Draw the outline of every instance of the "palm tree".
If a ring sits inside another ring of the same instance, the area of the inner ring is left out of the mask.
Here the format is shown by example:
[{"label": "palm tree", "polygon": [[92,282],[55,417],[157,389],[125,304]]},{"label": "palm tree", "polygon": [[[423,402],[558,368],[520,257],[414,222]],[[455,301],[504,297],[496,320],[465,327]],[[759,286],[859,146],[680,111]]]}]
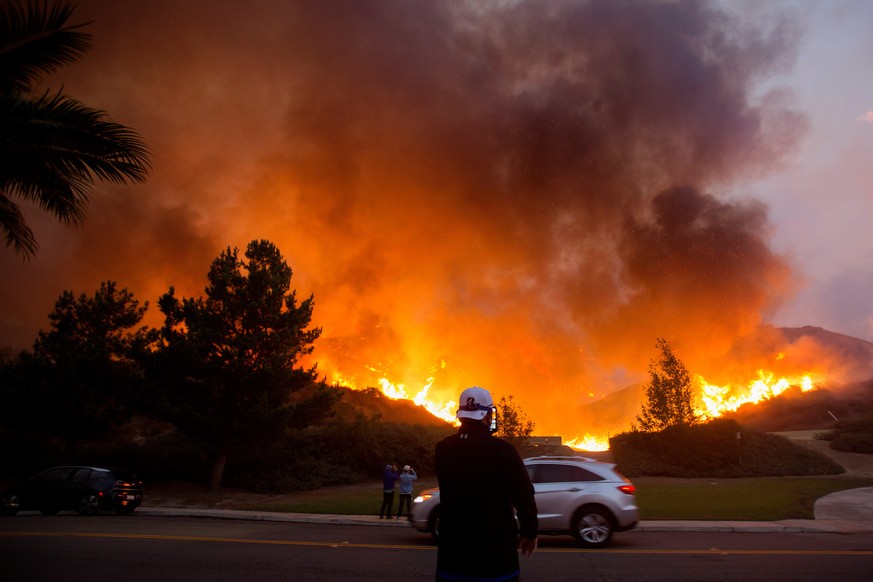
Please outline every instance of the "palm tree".
[{"label": "palm tree", "polygon": [[26,258],[31,258],[39,247],[14,198],[34,203],[65,224],[78,224],[83,220],[85,206],[95,179],[123,184],[145,181],[150,166],[148,147],[135,131],[111,120],[104,111],[91,108],[64,94],[36,93],[34,87],[44,75],[76,60],[91,47],[91,35],[80,30],[89,23],[67,24],[75,6],[68,1],[57,2],[53,6],[33,0],[28,5],[12,2],[0,4],[0,232],[5,237],[7,246]]}]

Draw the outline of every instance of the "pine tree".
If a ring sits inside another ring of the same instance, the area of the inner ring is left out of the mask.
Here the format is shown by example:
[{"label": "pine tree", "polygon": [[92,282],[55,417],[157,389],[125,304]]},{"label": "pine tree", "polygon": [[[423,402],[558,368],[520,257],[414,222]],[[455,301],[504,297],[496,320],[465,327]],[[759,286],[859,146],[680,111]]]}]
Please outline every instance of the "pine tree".
[{"label": "pine tree", "polygon": [[[165,416],[187,435],[201,442],[212,457],[211,490],[219,490],[229,453],[252,447],[269,446],[290,428],[330,412],[334,394],[317,381],[316,367],[299,368],[298,359],[312,352],[314,342],[320,334],[320,328],[309,328],[314,300],[312,295],[298,303],[295,292],[290,287],[292,272],[277,248],[269,240],[251,241],[241,259],[238,249],[228,249],[212,262],[205,298],[176,298],[173,288],[159,299],[160,310],[165,316],[161,344],[149,368],[152,381],[164,391]],[[291,394],[312,386],[321,386],[312,397],[291,399]]]},{"label": "pine tree", "polygon": [[647,432],[657,432],[671,426],[689,426],[695,424],[697,420],[693,405],[693,394],[688,370],[672,349],[669,343],[664,338],[658,338],[656,345],[661,354],[659,359],[651,361],[649,367],[650,382],[645,386],[646,401],[637,419],[641,430]]}]

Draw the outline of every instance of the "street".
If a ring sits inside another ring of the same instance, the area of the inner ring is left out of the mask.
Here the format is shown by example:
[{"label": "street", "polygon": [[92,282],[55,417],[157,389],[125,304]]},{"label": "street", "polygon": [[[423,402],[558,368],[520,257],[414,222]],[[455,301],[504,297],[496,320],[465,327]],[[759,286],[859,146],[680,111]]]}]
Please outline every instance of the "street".
[{"label": "street", "polygon": [[[404,528],[223,520],[219,519],[97,516],[84,518],[73,514],[56,516],[22,515],[0,519],[0,561],[5,581],[124,579],[173,581],[250,580],[348,581],[353,580],[432,580],[437,552],[429,536]],[[522,580],[547,582],[580,580],[665,581],[819,581],[823,580],[866,581],[873,570],[873,533],[844,534],[804,533],[625,532],[607,549],[594,551],[577,548],[569,537],[541,537],[540,548],[532,558],[522,559]]]}]

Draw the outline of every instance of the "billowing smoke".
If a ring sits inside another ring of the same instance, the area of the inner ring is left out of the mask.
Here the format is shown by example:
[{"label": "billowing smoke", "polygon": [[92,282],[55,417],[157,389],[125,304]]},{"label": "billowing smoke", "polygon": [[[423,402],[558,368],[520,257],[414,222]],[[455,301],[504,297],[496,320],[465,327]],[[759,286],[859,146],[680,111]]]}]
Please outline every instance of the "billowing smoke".
[{"label": "billowing smoke", "polygon": [[2,324],[7,335],[43,327],[54,300],[64,288],[90,293],[110,277],[151,303],[172,284],[182,296],[202,295],[209,263],[222,249],[265,237],[277,244],[296,273],[292,283],[300,294],[315,293],[315,322],[324,329],[314,354],[322,372],[365,387],[384,376],[415,391],[433,377],[430,398],[444,402],[472,383],[515,397],[543,434],[596,431],[596,421],[574,413],[585,403],[642,378],[659,336],[675,344],[692,369],[724,354],[734,338],[755,328],[794,285],[786,260],[769,250],[767,209],[756,200],[726,199],[721,193],[777,165],[804,130],[804,121],[770,85],[791,64],[797,33],[790,19],[748,21],[700,1],[570,1],[418,2],[406,0],[209,2],[81,0],[75,18],[94,21],[95,50],[48,82],[140,131],[155,153],[150,182],[133,188],[98,187],[85,226],[70,231],[33,216],[42,250],[28,264],[3,252]]}]

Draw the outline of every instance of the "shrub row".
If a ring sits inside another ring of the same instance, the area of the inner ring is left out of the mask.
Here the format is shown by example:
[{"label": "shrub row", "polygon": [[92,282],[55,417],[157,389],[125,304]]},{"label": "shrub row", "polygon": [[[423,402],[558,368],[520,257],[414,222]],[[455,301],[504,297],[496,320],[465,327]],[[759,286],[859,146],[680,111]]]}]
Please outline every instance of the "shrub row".
[{"label": "shrub row", "polygon": [[614,459],[620,470],[629,477],[642,476],[697,477],[751,477],[801,475],[826,475],[843,473],[844,469],[825,456],[795,444],[780,436],[742,428],[736,421],[729,419],[717,419],[707,423],[693,426],[678,426],[654,433],[636,431],[619,434],[609,440]]},{"label": "shrub row", "polygon": [[873,411],[856,418],[835,423],[833,430],[821,436],[826,440],[830,440],[830,448],[841,451],[858,453],[873,454]]}]

